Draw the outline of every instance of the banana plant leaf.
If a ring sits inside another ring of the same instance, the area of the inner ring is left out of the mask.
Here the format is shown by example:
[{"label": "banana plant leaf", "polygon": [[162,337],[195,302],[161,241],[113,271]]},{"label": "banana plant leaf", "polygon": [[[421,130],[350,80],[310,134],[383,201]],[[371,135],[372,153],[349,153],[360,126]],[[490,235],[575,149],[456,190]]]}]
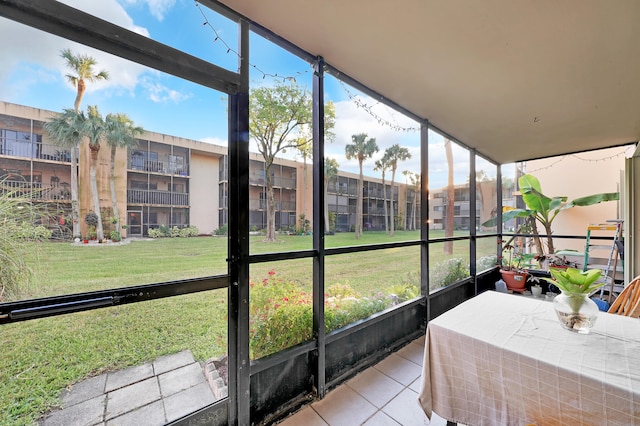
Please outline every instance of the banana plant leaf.
[{"label": "banana plant leaf", "polygon": [[[544,194],[538,179],[532,175],[527,174],[520,177],[518,180],[519,189],[527,209],[504,209],[502,216],[502,221],[505,222],[518,217],[523,218],[533,216],[544,228],[545,234],[547,234],[547,242],[549,253],[554,253],[553,242],[551,236],[551,225],[556,216],[561,212],[573,207],[594,205],[602,202],[619,200],[619,192],[595,194],[578,198],[568,202],[568,196],[557,196],[551,197]],[[483,223],[482,226],[489,227],[497,225],[497,216]],[[545,253],[537,253],[542,256]]]}]

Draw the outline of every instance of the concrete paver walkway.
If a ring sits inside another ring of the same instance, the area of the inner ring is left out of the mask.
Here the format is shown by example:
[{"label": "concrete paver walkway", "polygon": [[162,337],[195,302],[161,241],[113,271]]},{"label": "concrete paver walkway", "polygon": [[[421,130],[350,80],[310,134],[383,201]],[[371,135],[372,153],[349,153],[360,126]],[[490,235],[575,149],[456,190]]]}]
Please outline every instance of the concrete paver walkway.
[{"label": "concrete paver walkway", "polygon": [[118,371],[106,373],[77,383],[68,391],[62,392],[62,409],[53,412],[40,423],[44,426],[101,425],[107,426],[118,425],[163,425],[213,403],[217,400],[206,378],[201,365],[195,361],[190,351],[183,351],[178,353],[161,357],[153,362]]}]

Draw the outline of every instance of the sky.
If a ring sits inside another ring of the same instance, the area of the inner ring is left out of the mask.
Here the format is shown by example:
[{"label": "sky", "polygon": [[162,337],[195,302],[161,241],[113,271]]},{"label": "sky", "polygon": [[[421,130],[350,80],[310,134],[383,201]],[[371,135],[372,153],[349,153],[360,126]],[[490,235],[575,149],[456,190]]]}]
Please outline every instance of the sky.
[{"label": "sky", "polygon": [[[75,54],[89,55],[97,60],[96,70],[109,71],[108,81],[88,82],[82,106],[97,105],[104,116],[111,112],[124,112],[138,125],[147,130],[220,145],[227,146],[227,98],[224,94],[26,26],[0,17],[0,39],[12,42],[0,44],[3,65],[0,69],[0,100],[55,111],[72,108],[76,90],[64,77],[70,72],[60,54],[60,50],[68,48]],[[238,32],[236,24],[191,0],[62,0],[61,2],[235,72],[238,60],[237,53]],[[412,157],[398,166],[396,181],[405,181],[402,171],[419,172],[420,156],[418,123],[325,74],[326,98],[334,102],[336,109],[335,141],[325,144],[325,156],[336,159],[341,170],[358,174],[357,160],[347,160],[344,154],[353,134],[364,133],[376,140],[380,151],[364,163],[364,175],[380,178],[380,172],[374,170],[375,161],[381,158],[386,148],[396,143],[408,149]],[[294,77],[298,85],[310,91],[312,84],[311,66],[283,49],[253,33],[250,40],[250,87],[274,84],[278,76]],[[439,189],[447,184],[447,168],[443,137],[430,131],[429,140],[429,187]],[[468,182],[469,156],[467,151],[454,144],[455,184]],[[302,160],[296,152],[289,151],[283,157]],[[395,128],[411,129],[397,132]],[[253,144],[251,151],[257,152]]]}]

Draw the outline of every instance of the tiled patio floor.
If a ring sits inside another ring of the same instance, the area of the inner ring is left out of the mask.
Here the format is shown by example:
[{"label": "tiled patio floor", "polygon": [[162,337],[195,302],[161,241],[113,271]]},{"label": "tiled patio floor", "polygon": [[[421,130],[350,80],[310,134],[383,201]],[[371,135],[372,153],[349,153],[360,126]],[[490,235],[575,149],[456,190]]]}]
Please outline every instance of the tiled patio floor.
[{"label": "tiled patio floor", "polygon": [[278,426],[355,426],[359,425],[372,426],[420,426],[424,425],[445,426],[447,421],[435,415],[430,424],[417,401],[420,385],[424,348],[424,337],[421,337],[385,359],[376,365],[366,370],[337,388],[330,391],[324,399],[315,402],[300,410],[281,422]]}]

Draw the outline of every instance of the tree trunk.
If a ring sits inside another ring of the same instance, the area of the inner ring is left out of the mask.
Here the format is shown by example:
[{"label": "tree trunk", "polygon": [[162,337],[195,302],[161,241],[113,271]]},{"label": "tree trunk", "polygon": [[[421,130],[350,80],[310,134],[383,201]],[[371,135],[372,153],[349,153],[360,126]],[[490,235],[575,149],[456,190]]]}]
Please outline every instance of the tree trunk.
[{"label": "tree trunk", "polygon": [[363,208],[362,209],[363,197],[363,174],[362,163],[360,160],[360,170],[358,184],[357,188],[358,192],[356,210],[355,236],[356,239],[359,239],[362,234]]},{"label": "tree trunk", "polygon": [[78,171],[78,159],[76,147],[70,147],[71,175],[71,189],[72,223],[73,238],[81,238],[80,223],[79,200]]},{"label": "tree trunk", "polygon": [[331,231],[330,230],[329,210],[328,207],[328,179],[325,174],[324,181],[324,212],[325,232]]},{"label": "tree trunk", "polygon": [[98,222],[96,228],[97,239],[100,241],[104,239],[104,234],[103,230],[101,213],[100,208],[99,197],[97,185],[96,168],[98,152],[93,150],[91,152],[90,176],[90,180],[94,210],[94,211],[98,218]]},{"label": "tree trunk", "polygon": [[115,228],[116,232],[120,233],[121,231],[119,211],[117,200],[117,196],[115,188],[115,167],[116,147],[112,145],[111,150],[110,175],[110,189],[111,193],[113,214],[116,219]]},{"label": "tree trunk", "polygon": [[394,197],[394,189],[395,173],[396,169],[392,167],[392,176],[390,190],[390,236],[392,237],[394,236],[395,220]]},{"label": "tree trunk", "polygon": [[[445,138],[445,149],[448,167],[448,174],[447,197],[446,209],[445,232],[445,237],[452,237],[454,232],[454,217],[455,195],[454,179],[453,160],[451,141]],[[445,254],[449,255],[453,254],[453,241],[445,241],[443,250]]]},{"label": "tree trunk", "polygon": [[417,200],[417,195],[418,195],[415,191],[412,203],[412,220],[411,222],[412,226],[412,230],[416,230],[416,220]]},{"label": "tree trunk", "polygon": [[265,177],[267,192],[267,224],[266,235],[264,241],[267,242],[275,242],[275,204],[273,188],[273,184],[269,168],[265,168]]},{"label": "tree trunk", "polygon": [[383,173],[382,177],[383,193],[383,198],[384,214],[385,228],[385,232],[388,236],[389,233],[388,218],[388,208],[387,204],[386,187],[384,175],[384,170]]}]

